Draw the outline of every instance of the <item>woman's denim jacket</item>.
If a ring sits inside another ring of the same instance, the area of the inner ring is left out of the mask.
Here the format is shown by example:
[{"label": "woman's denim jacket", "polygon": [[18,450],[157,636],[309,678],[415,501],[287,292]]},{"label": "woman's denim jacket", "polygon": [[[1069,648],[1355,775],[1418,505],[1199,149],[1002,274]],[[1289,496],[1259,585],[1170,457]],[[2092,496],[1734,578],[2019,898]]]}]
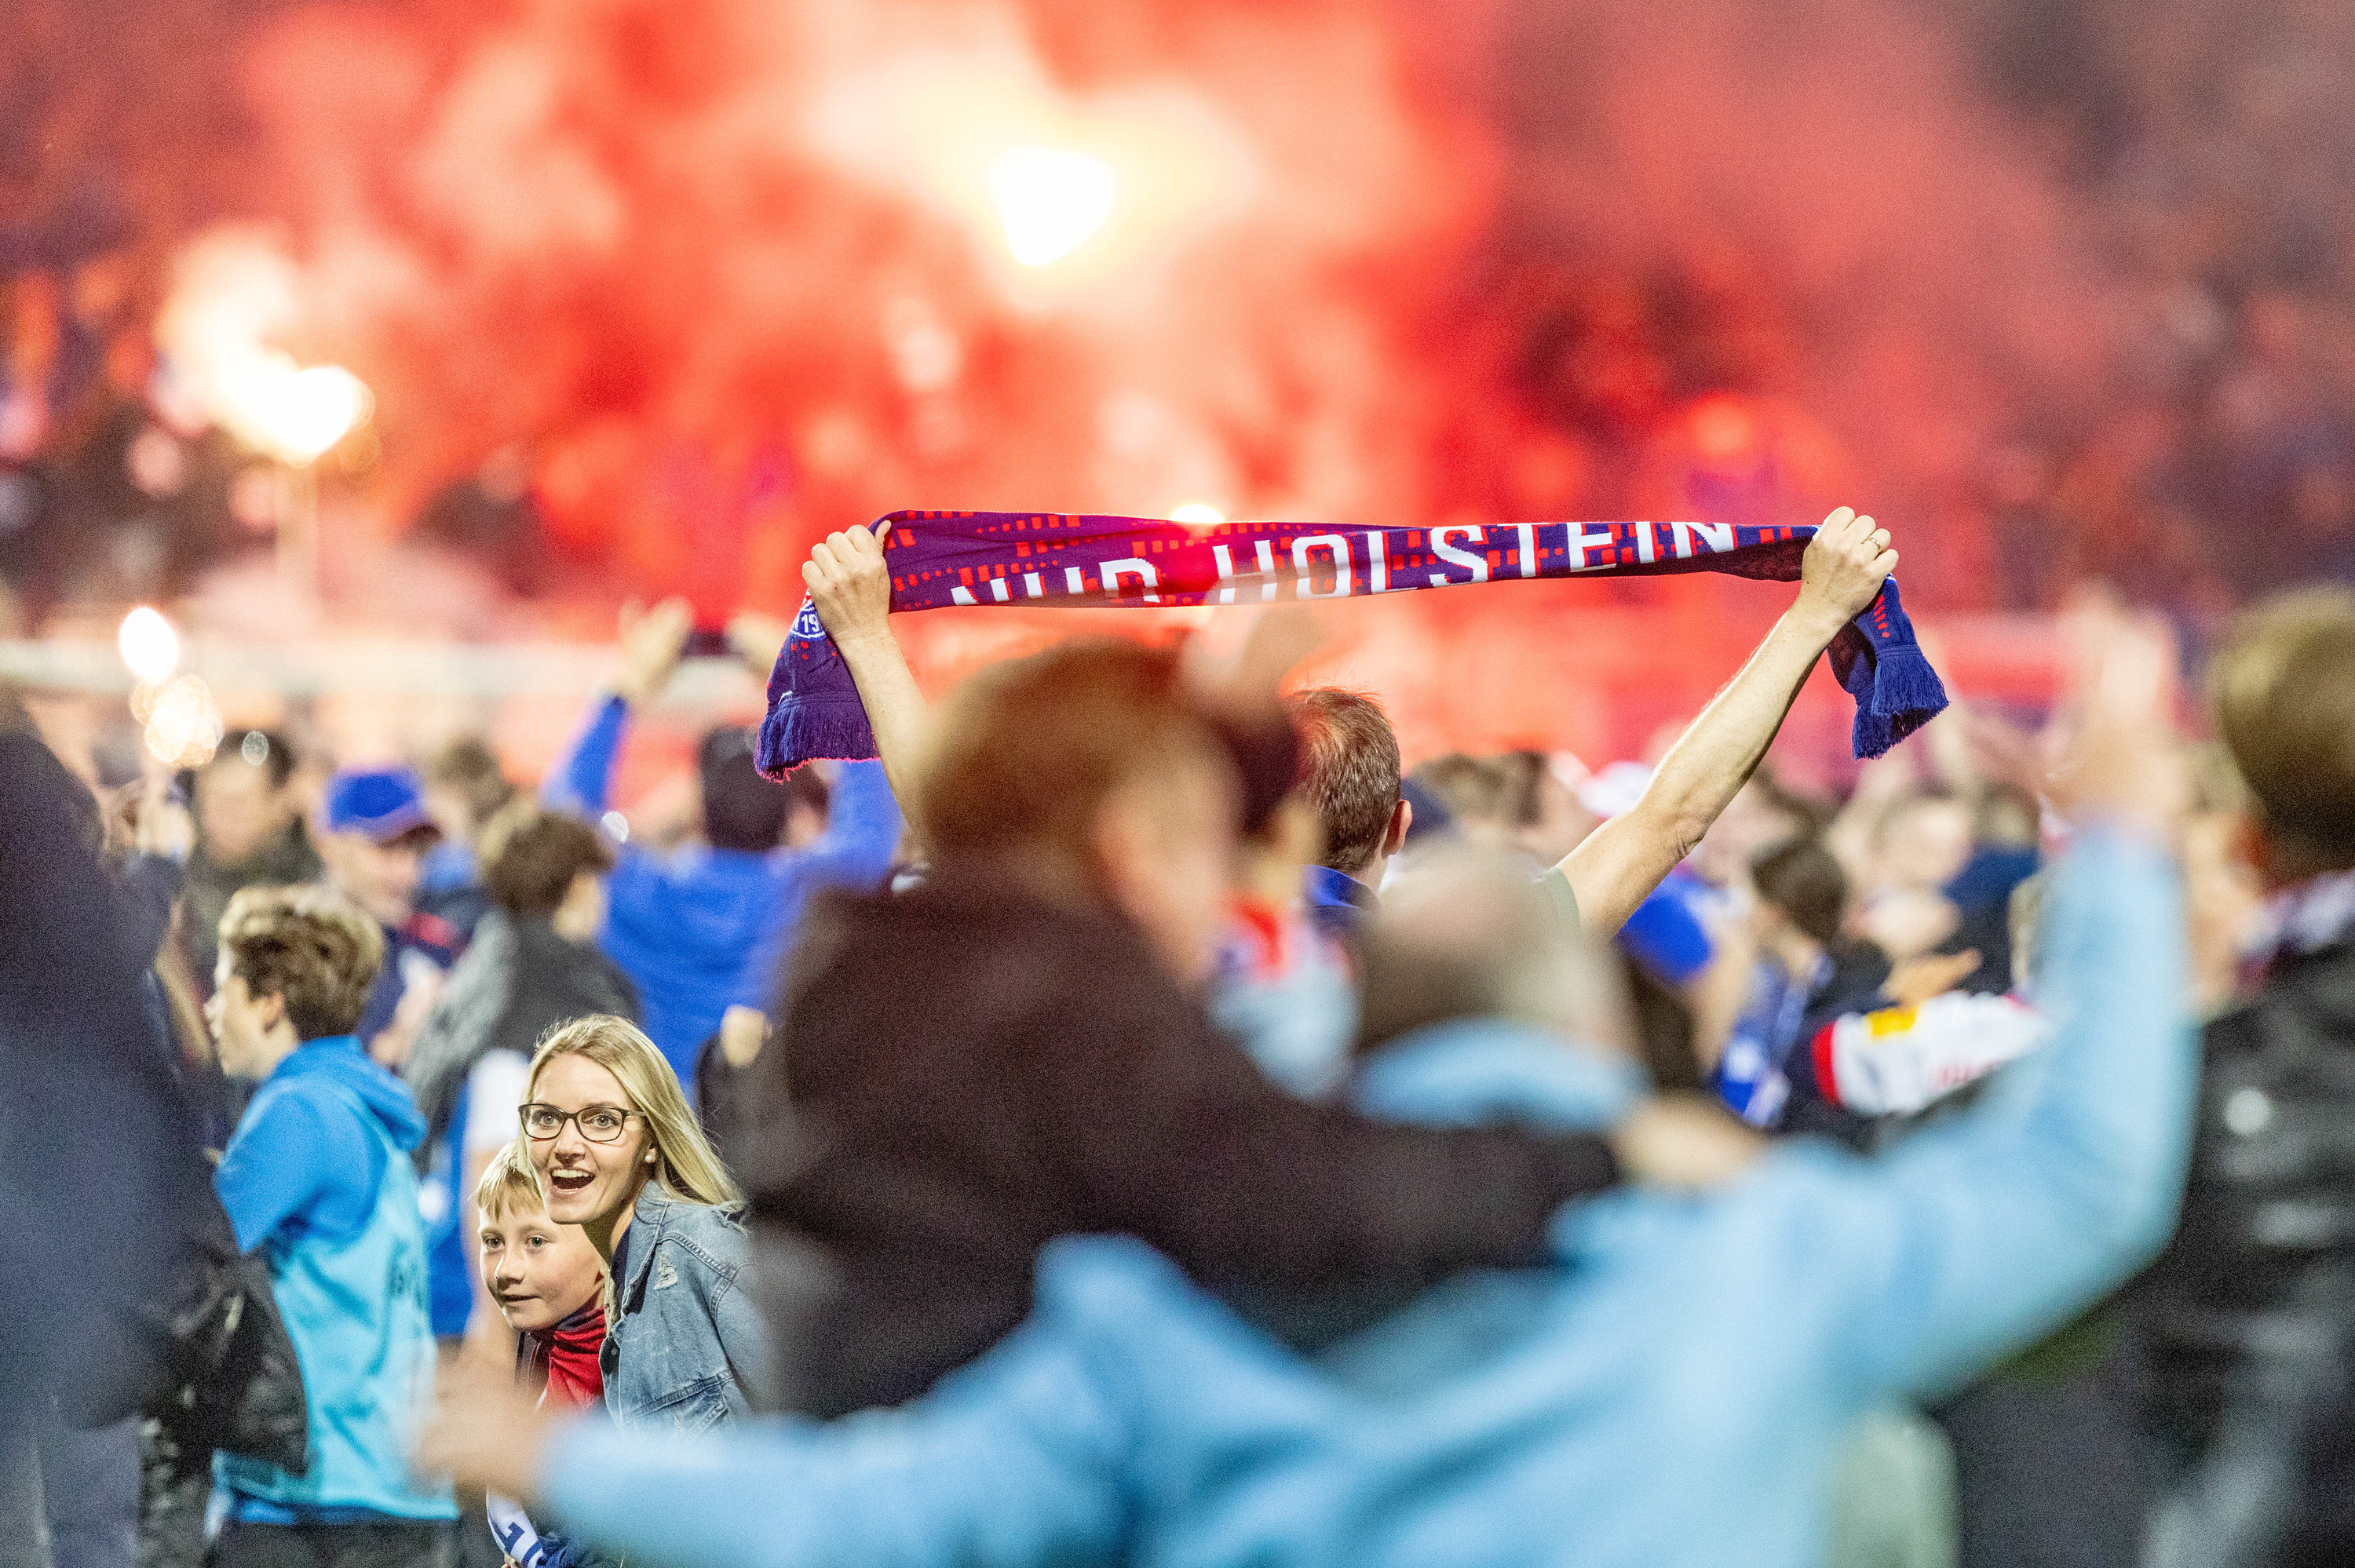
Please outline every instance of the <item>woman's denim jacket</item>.
[{"label": "woman's denim jacket", "polygon": [[772,1361],[762,1316],[750,1291],[750,1247],[740,1205],[715,1207],[687,1202],[650,1183],[638,1198],[625,1239],[626,1277],[614,1282],[616,1308],[601,1354],[605,1404],[613,1420],[623,1425],[658,1425],[680,1432],[698,1431],[770,1404]]}]

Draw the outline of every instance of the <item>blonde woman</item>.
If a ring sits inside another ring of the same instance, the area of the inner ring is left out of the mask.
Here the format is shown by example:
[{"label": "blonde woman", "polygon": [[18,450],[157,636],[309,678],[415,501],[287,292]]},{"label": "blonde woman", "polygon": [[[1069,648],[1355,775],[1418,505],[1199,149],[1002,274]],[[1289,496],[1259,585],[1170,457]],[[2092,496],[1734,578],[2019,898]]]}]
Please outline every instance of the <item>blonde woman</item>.
[{"label": "blonde woman", "polygon": [[619,1017],[598,1015],[574,1020],[552,1032],[536,1051],[519,1117],[529,1158],[546,1191],[548,1216],[558,1224],[579,1224],[607,1265],[607,1330],[602,1353],[606,1408],[618,1423],[648,1422],[688,1432],[747,1414],[755,1400],[766,1403],[772,1361],[759,1309],[749,1296],[749,1257],[741,1192],[703,1136],[671,1067],[645,1033]]}]

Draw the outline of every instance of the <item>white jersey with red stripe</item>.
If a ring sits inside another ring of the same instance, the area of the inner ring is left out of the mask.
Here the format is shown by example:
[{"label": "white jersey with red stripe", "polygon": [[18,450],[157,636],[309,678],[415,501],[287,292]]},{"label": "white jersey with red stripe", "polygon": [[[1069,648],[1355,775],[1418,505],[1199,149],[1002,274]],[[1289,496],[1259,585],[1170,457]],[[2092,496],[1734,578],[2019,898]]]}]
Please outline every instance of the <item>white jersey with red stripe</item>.
[{"label": "white jersey with red stripe", "polygon": [[2045,1022],[2030,1005],[2013,996],[1950,992],[1915,1005],[1844,1015],[1820,1029],[1811,1042],[1817,1079],[1823,1096],[1840,1107],[1866,1116],[1911,1115],[2001,1065],[2030,1054],[2042,1043]]}]

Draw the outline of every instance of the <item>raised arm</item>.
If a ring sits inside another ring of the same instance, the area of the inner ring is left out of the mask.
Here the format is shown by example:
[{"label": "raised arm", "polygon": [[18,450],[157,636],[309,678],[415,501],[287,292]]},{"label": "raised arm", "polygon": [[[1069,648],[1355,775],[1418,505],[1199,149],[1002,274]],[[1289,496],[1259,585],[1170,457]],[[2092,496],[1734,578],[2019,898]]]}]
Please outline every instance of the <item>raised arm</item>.
[{"label": "raised arm", "polygon": [[928,707],[890,628],[890,583],[882,551],[890,524],[835,533],[815,546],[802,573],[821,621],[849,671],[866,712],[889,782],[903,809],[913,803],[926,735]]},{"label": "raised arm", "polygon": [[[794,857],[795,889],[780,898],[771,923],[747,956],[737,982],[731,1010],[769,1010],[775,1001],[784,962],[797,938],[807,897],[821,888],[838,887],[869,892],[879,885],[892,866],[904,822],[881,763],[870,760],[841,763],[831,789],[826,831]],[[724,1058],[736,1066],[732,1054]]]},{"label": "raised arm", "polygon": [[421,1463],[520,1500],[615,1559],[646,1557],[676,1568],[1016,1568],[1038,1563],[1094,1563],[1116,1558],[1135,1500],[1124,1479],[1136,1443],[1116,1387],[1071,1346],[1033,1322],[911,1404],[820,1425],[796,1418],[752,1418],[696,1435],[617,1426],[591,1416],[552,1417],[511,1388],[484,1376],[447,1388]]},{"label": "raised arm", "polygon": [[1714,698],[1666,756],[1636,807],[1602,825],[1562,861],[1559,868],[1575,895],[1582,926],[1599,939],[1611,937],[1676,864],[1682,861],[1758,767],[1814,665],[1844,626],[1870,605],[1898,560],[1886,531],[1844,506],[1828,516],[1806,550],[1800,593],[1736,677]]},{"label": "raised arm", "polygon": [[2137,1268],[2167,1238],[2183,1183],[2197,1083],[2197,1046],[2188,1011],[2190,975],[2179,881],[2170,859],[2177,781],[2169,715],[2173,654],[2161,639],[2109,615],[2078,632],[2092,662],[2075,751],[2077,841],[2054,875],[2036,972],[2050,1033],[2041,1053],[2014,1065],[1980,1107],[1907,1140],[1877,1163],[1801,1156],[1788,1205],[1776,1221],[1807,1237],[1793,1266],[1829,1292],[1834,1319],[1821,1326],[1828,1351],[1859,1399],[1939,1387],[2068,1317]]},{"label": "raised arm", "polygon": [[605,811],[610,804],[611,775],[631,707],[644,705],[661,693],[680,661],[692,624],[692,609],[685,599],[674,598],[642,612],[636,605],[626,606],[622,613],[619,637],[620,666],[594,707],[581,735],[548,777],[541,796],[548,804],[594,817]]},{"label": "raised arm", "polygon": [[890,868],[904,822],[884,764],[872,761],[843,762],[832,782],[826,831],[801,853],[810,876],[833,884],[875,883]]}]

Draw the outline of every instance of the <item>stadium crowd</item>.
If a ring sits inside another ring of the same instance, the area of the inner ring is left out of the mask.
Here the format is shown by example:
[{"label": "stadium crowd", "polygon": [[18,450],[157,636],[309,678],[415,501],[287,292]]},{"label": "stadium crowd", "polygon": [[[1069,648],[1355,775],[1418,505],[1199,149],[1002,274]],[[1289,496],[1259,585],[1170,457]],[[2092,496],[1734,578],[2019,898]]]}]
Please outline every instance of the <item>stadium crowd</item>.
[{"label": "stadium crowd", "polygon": [[[610,688],[538,789],[517,789],[479,738],[409,767],[323,769],[280,732],[234,732],[195,775],[93,796],[11,702],[0,709],[0,1178],[11,1197],[0,1357],[0,1560],[57,1568],[857,1563],[2296,1564],[2355,1552],[2355,1175],[2343,1129],[2355,1039],[2355,599],[2312,591],[2253,613],[2215,656],[2195,709],[2160,624],[2095,599],[2073,611],[2071,684],[2048,732],[2026,736],[1958,705],[1834,802],[1785,786],[1764,759],[1808,673],[1895,566],[1889,532],[1843,508],[1816,535],[1789,610],[1655,764],[1519,753],[1403,761],[1377,694],[1284,685],[1316,635],[1303,610],[1266,611],[1239,656],[1085,641],[986,668],[933,706],[899,653],[879,538],[852,528],[817,546],[803,575],[881,755],[764,779],[745,731],[704,738],[694,837],[660,852],[603,832],[615,749],[690,645],[683,604],[624,616]],[[746,617],[729,639],[763,673],[784,629]]]}]

